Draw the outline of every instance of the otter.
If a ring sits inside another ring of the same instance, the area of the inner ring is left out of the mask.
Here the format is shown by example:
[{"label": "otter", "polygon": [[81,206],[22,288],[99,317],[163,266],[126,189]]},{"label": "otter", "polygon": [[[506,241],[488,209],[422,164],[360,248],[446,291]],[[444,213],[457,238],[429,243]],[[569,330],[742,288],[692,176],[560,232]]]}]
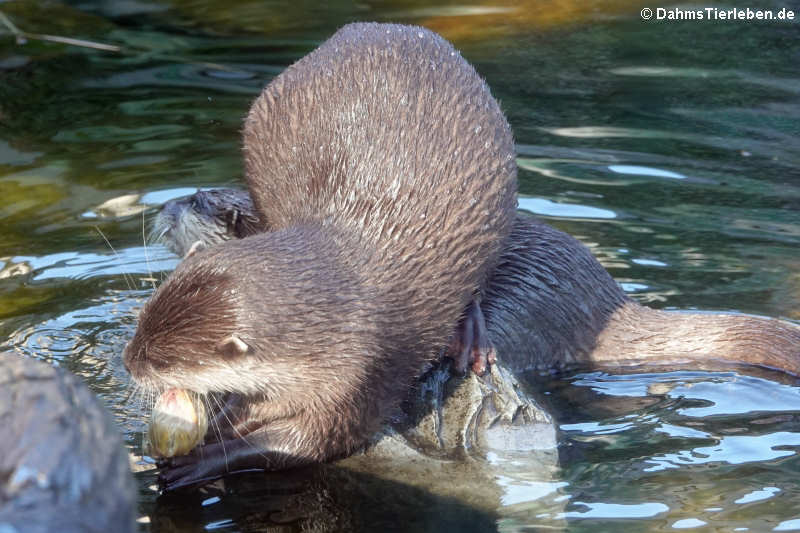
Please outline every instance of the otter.
[{"label": "otter", "polygon": [[129,533],[135,532],[136,493],[127,454],[121,438],[110,417],[93,395],[77,378],[60,369],[35,360],[10,353],[0,353],[0,420],[4,421],[0,437],[0,531],[24,531],[32,533],[106,531]]},{"label": "otter", "polygon": [[[527,371],[548,372],[602,367],[613,370],[644,365],[690,366],[710,370],[729,364],[753,365],[800,376],[800,327],[785,321],[738,314],[694,313],[655,310],[639,304],[629,297],[586,247],[576,239],[540,221],[531,215],[520,212],[483,292],[480,303],[488,332],[480,336],[493,344],[507,368],[516,372]],[[185,254],[191,243],[176,241],[175,235],[190,234],[209,247],[220,239],[239,238],[233,230],[224,231],[227,214],[233,208],[241,219],[256,217],[253,205],[246,190],[219,189],[167,202],[155,220],[155,228],[168,249]],[[212,237],[202,230],[207,227],[219,227]],[[179,207],[184,211],[181,219],[171,216]],[[202,194],[204,202],[193,201],[193,197]]]},{"label": "otter", "polygon": [[278,75],[255,101],[244,123],[245,174],[260,223],[271,230],[200,250],[184,259],[142,308],[136,332],[124,350],[123,362],[137,384],[154,392],[176,387],[208,395],[211,401],[228,392],[224,413],[230,425],[219,441],[196,448],[191,454],[174,458],[161,475],[162,484],[173,488],[245,468],[279,469],[346,456],[359,448],[398,408],[414,380],[439,358],[452,330],[493,267],[514,221],[516,202],[516,168],[510,127],[485,83],[452,46],[436,34],[422,28],[387,24],[362,23],[345,26],[317,49]]},{"label": "otter", "polygon": [[216,189],[203,191],[167,202],[159,212],[153,224],[151,239],[162,242],[174,253],[182,257],[187,255],[194,243],[200,241],[207,247],[220,243],[231,238],[241,238],[258,233],[264,230],[259,218],[254,210],[249,196],[234,189]]},{"label": "otter", "polygon": [[526,371],[550,372],[562,370],[601,368],[616,371],[639,366],[686,366],[706,370],[715,370],[730,365],[753,365],[800,376],[800,326],[785,321],[740,314],[706,313],[655,310],[637,303],[628,296],[585,246],[576,239],[541,222],[531,215],[519,214],[481,300],[489,336],[504,364],[513,372]]}]

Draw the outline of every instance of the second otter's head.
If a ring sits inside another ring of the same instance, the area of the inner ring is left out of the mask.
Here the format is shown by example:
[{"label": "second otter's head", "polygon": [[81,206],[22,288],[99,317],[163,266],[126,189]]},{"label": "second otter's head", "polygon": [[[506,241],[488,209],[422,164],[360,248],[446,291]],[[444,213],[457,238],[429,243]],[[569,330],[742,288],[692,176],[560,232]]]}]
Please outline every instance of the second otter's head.
[{"label": "second otter's head", "polygon": [[208,247],[233,238],[241,238],[263,231],[259,218],[255,213],[250,196],[244,191],[233,189],[215,189],[206,191],[199,191],[192,195],[171,200],[164,205],[154,220],[152,235],[157,241],[161,241],[173,252],[180,256],[184,256],[195,242],[200,241]]}]

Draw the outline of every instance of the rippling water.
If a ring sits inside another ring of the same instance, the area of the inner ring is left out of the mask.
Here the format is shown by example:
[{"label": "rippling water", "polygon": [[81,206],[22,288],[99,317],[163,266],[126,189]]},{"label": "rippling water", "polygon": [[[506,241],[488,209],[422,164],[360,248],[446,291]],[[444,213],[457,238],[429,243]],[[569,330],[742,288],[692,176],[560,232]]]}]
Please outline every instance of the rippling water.
[{"label": "rippling water", "polygon": [[[148,219],[164,201],[203,188],[240,183],[239,126],[250,102],[266,82],[349,20],[376,20],[424,24],[450,38],[485,77],[508,116],[516,135],[522,206],[587,244],[625,289],[643,303],[662,308],[728,310],[800,319],[800,71],[800,22],[644,22],[638,15],[644,1],[425,4],[413,2],[298,4],[288,3],[129,0],[52,3],[1,2],[0,9],[25,31],[93,40],[122,47],[120,54],[31,39],[19,44],[0,32],[0,345],[64,366],[83,377],[113,410],[133,451],[140,451],[141,414],[127,395],[128,379],[118,355],[135,327],[136,312],[156,284],[177,262],[162,247],[142,245]],[[796,382],[775,374],[679,372],[615,376],[593,373],[552,380],[531,379],[559,422],[559,467],[542,469],[526,456],[489,459],[503,467],[486,483],[491,519],[458,526],[463,530],[529,531],[544,527],[574,531],[652,531],[707,527],[722,531],[800,530],[799,462],[800,404]],[[152,473],[141,473],[142,509],[154,531],[187,531],[199,529],[262,530],[278,521],[245,509],[241,493],[171,504],[154,500]],[[432,512],[423,530],[446,530],[453,516]],[[794,3],[766,2],[754,8],[800,8]],[[377,512],[366,524],[392,530]]]},{"label": "rippling water", "polygon": [[[546,509],[536,516],[547,521],[566,517],[575,531],[634,530],[663,531],[709,525],[729,532],[745,526],[753,531],[788,530],[799,528],[800,490],[793,475],[800,470],[798,410],[800,388],[770,380],[781,376],[765,374],[761,377],[719,372],[684,372],[614,375],[596,372],[541,383],[552,411],[559,414],[561,483],[551,498],[568,502],[564,510]],[[631,518],[644,523],[631,525]]]}]

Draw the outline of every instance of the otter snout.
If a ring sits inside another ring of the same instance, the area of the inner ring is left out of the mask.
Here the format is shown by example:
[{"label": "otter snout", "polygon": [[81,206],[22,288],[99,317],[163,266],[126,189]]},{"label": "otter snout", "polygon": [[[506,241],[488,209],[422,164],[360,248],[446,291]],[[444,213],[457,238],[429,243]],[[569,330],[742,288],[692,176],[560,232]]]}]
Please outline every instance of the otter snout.
[{"label": "otter snout", "polygon": [[135,364],[131,355],[130,343],[128,343],[123,350],[122,355],[123,366],[130,375],[135,379],[139,374],[138,370],[140,365]]},{"label": "otter snout", "polygon": [[146,353],[139,343],[133,338],[125,347],[122,354],[123,366],[135,381],[140,382],[148,380],[154,371],[153,362],[148,358]]}]

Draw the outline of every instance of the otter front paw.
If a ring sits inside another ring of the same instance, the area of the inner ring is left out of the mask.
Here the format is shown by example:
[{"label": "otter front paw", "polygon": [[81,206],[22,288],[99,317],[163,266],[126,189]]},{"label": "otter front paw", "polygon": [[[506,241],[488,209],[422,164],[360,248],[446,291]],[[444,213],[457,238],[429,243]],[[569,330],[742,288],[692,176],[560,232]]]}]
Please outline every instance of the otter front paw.
[{"label": "otter front paw", "polygon": [[238,441],[228,441],[223,443],[216,443],[198,447],[188,454],[167,459],[158,462],[159,471],[158,484],[161,491],[165,492],[197,485],[202,485],[229,474],[245,471],[264,470],[251,465],[243,466],[238,451]]},{"label": "otter front paw", "polygon": [[220,465],[217,459],[203,454],[199,454],[197,448],[189,454],[162,460],[158,462],[159,471],[158,478],[159,489],[163,492],[170,491],[195,485],[201,485],[223,476],[226,472],[224,464]]},{"label": "otter front paw", "polygon": [[220,441],[195,448],[189,454],[168,459],[158,462],[159,471],[158,486],[164,492],[207,483],[227,475],[248,472],[256,472],[269,470],[280,464],[286,466],[274,458],[275,454],[262,449],[258,439],[258,433],[249,434],[247,441],[241,438]]},{"label": "otter front paw", "polygon": [[465,315],[459,324],[454,334],[453,339],[446,354],[453,359],[455,363],[454,367],[456,371],[462,374],[466,373],[467,368],[470,364],[472,371],[478,375],[483,375],[486,371],[488,366],[496,362],[496,351],[489,337],[485,322],[485,318],[477,301],[473,300],[468,307]]}]

